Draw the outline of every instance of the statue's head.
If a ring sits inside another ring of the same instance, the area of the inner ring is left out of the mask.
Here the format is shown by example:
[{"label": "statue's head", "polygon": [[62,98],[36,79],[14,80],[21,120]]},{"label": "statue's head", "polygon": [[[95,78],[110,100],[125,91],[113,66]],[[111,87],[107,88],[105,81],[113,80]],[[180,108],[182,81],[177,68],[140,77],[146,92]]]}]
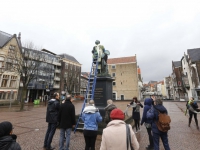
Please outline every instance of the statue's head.
[{"label": "statue's head", "polygon": [[100,44],[100,42],[101,41],[97,40],[95,42],[96,45]]}]

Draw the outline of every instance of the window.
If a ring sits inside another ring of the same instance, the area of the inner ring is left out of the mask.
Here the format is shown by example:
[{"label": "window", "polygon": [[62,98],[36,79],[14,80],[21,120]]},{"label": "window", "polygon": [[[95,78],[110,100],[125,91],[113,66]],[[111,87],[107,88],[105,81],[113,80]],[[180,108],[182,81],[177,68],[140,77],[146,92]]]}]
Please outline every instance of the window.
[{"label": "window", "polygon": [[68,65],[69,64],[65,63],[65,69],[68,69]]},{"label": "window", "polygon": [[112,69],[116,69],[116,65],[112,65],[111,67]]},{"label": "window", "polygon": [[11,80],[9,88],[10,87],[11,87],[15,88],[16,84],[16,80]]},{"label": "window", "polygon": [[116,100],[116,93],[113,93],[112,95],[112,99],[115,100]]},{"label": "window", "polygon": [[12,64],[10,63],[6,63],[6,70],[11,70],[12,66]]},{"label": "window", "polygon": [[9,79],[9,75],[3,75],[3,79],[2,82],[1,87],[7,87],[8,79]]},{"label": "window", "polygon": [[116,86],[116,82],[114,80],[113,85],[114,86]]},{"label": "window", "polygon": [[4,91],[2,94],[2,99],[5,99],[6,97],[6,93]]},{"label": "window", "polygon": [[112,77],[115,77],[115,73],[112,73]]},{"label": "window", "polygon": [[124,100],[124,95],[121,95],[121,100]]}]

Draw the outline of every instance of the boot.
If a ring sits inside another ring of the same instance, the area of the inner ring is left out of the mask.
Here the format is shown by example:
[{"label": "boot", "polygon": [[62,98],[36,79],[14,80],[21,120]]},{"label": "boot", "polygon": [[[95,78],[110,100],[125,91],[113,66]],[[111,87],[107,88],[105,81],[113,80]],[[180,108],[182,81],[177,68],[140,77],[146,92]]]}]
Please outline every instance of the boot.
[{"label": "boot", "polygon": [[198,121],[199,120],[195,119],[196,126],[199,131]]},{"label": "boot", "polygon": [[189,128],[192,120],[192,119],[193,118],[189,118],[189,122],[188,126]]}]

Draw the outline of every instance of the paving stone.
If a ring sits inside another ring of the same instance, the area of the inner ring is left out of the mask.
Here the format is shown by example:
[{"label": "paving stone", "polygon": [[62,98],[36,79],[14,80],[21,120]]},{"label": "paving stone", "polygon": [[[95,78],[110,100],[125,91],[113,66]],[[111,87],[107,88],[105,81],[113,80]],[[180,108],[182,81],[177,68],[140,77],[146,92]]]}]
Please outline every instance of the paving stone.
[{"label": "paving stone", "polygon": [[[0,121],[8,120],[12,122],[14,126],[14,133],[18,135],[17,141],[21,146],[23,150],[43,150],[43,143],[48,124],[45,122],[46,112],[46,106],[42,105],[34,106],[35,105],[24,106],[26,111],[18,112],[19,108],[16,107],[12,109],[6,108],[0,108]],[[188,127],[188,120],[189,116],[184,114],[185,108],[185,102],[164,102],[164,106],[167,108],[172,121],[171,124],[171,129],[168,133],[169,143],[171,150],[198,150],[200,143],[200,132],[196,128],[195,123],[193,118],[192,122],[191,127]],[[85,144],[83,134],[79,132],[75,133],[71,132],[70,150],[84,150]],[[140,144],[140,150],[145,150],[145,148],[148,144],[148,137],[146,129],[143,125],[141,131],[136,134],[136,136]],[[59,129],[57,129],[52,142],[52,146],[56,147],[57,150],[59,146],[59,133],[60,135]],[[121,101],[115,101],[116,106],[125,112],[126,106],[129,102],[125,101],[119,102]],[[80,114],[81,109],[82,105],[82,101],[73,101],[76,109],[76,114]],[[101,136],[99,134],[96,141],[96,149],[99,150],[101,141]],[[164,150],[163,146],[160,140],[160,150]],[[133,110],[130,108],[128,112],[130,116]],[[143,109],[141,109],[141,117],[142,115]],[[199,120],[200,120],[200,115],[197,115]]]}]

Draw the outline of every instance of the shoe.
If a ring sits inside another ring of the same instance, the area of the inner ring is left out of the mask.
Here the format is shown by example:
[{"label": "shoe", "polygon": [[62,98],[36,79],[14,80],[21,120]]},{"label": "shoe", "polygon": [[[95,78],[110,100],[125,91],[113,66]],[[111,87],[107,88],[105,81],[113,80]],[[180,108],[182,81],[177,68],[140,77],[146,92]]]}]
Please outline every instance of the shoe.
[{"label": "shoe", "polygon": [[146,150],[154,150],[154,147],[151,147],[149,144],[146,148]]},{"label": "shoe", "polygon": [[199,126],[197,126],[198,131],[199,130]]},{"label": "shoe", "polygon": [[53,147],[49,147],[51,148],[46,148],[46,150],[54,150],[56,148]]},{"label": "shoe", "polygon": [[141,131],[141,129],[137,130],[140,131]]},{"label": "shoe", "polygon": [[137,133],[138,133],[138,131],[134,132]]}]

